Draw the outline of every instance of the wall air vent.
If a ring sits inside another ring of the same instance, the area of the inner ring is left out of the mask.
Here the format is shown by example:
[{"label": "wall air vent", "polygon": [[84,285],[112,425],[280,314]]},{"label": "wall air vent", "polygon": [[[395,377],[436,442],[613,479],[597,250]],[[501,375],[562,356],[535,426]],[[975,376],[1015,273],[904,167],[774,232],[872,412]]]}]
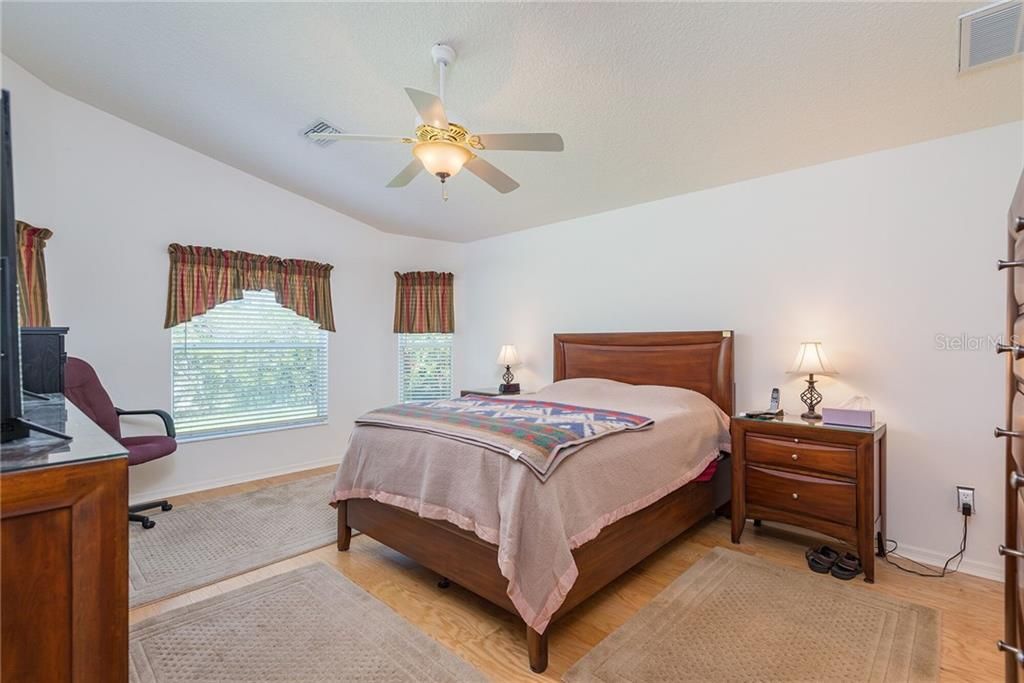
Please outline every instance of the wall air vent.
[{"label": "wall air vent", "polygon": [[342,131],[322,119],[314,122],[308,126],[306,130],[302,133],[309,141],[321,147],[326,147],[335,143],[337,140],[319,140],[310,138],[310,134],[329,133],[341,133]]},{"label": "wall air vent", "polygon": [[960,40],[959,70],[961,73],[976,67],[1021,54],[1024,49],[1024,2],[1020,0],[1010,0],[990,5],[959,16]]}]

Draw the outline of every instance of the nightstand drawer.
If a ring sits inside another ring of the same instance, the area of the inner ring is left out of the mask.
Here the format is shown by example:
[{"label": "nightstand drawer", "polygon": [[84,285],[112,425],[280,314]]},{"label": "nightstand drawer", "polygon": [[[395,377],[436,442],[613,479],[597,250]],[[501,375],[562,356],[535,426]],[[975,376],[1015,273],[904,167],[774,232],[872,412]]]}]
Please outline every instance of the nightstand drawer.
[{"label": "nightstand drawer", "polygon": [[828,445],[788,438],[762,436],[747,433],[746,438],[746,460],[750,463],[807,470],[843,476],[855,479],[857,475],[855,449]]},{"label": "nightstand drawer", "polygon": [[830,521],[849,526],[856,526],[856,487],[854,483],[824,479],[752,466],[747,466],[746,471],[746,504],[766,507]]}]

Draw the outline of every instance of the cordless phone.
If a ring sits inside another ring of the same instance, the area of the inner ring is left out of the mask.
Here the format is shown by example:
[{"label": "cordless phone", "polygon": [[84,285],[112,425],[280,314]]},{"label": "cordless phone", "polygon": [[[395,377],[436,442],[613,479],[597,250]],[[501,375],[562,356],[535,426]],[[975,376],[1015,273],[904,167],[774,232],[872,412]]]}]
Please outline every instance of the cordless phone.
[{"label": "cordless phone", "polygon": [[745,414],[747,417],[761,419],[772,419],[780,416],[784,413],[780,408],[780,393],[778,388],[773,388],[772,390],[769,408],[764,411],[749,411]]}]

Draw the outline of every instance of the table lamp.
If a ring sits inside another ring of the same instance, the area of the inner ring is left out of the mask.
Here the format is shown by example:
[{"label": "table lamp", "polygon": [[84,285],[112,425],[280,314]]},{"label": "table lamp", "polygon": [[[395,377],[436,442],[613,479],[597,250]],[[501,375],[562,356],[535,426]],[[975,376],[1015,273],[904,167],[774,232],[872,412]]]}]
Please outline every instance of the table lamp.
[{"label": "table lamp", "polygon": [[816,390],[814,375],[831,375],[838,374],[825,355],[820,341],[802,342],[793,365],[788,373],[807,374],[807,388],[799,396],[808,409],[801,417],[806,420],[821,420],[821,415],[816,413],[815,409],[822,399],[822,395]]},{"label": "table lamp", "polygon": [[514,345],[503,345],[499,353],[497,360],[498,365],[505,366],[505,371],[502,377],[503,382],[499,387],[499,392],[503,394],[510,394],[519,393],[520,388],[518,383],[513,383],[514,376],[511,370],[511,366],[520,364],[520,359]]}]

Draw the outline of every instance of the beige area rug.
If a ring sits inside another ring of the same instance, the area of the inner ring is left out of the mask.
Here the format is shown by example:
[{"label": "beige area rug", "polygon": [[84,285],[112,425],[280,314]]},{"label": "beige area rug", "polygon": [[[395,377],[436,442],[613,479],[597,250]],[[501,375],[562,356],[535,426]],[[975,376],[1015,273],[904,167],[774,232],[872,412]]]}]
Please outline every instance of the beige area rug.
[{"label": "beige area rug", "polygon": [[253,491],[197,503],[177,505],[170,512],[148,512],[157,523],[153,529],[143,529],[137,524],[130,525],[129,577],[129,604],[133,607],[190,590],[333,543],[337,537],[336,511],[328,505],[334,474],[326,474]]},{"label": "beige area rug", "polygon": [[737,552],[716,548],[695,564],[639,612],[572,667],[562,679],[569,682],[596,681],[937,681],[939,672],[940,614],[934,609],[885,597],[873,590],[844,585],[832,577],[784,568]]},{"label": "beige area rug", "polygon": [[474,668],[427,636],[336,571],[318,562],[137,623],[130,630],[130,680],[137,683],[256,681],[349,682],[410,681],[465,682],[486,680]]}]

